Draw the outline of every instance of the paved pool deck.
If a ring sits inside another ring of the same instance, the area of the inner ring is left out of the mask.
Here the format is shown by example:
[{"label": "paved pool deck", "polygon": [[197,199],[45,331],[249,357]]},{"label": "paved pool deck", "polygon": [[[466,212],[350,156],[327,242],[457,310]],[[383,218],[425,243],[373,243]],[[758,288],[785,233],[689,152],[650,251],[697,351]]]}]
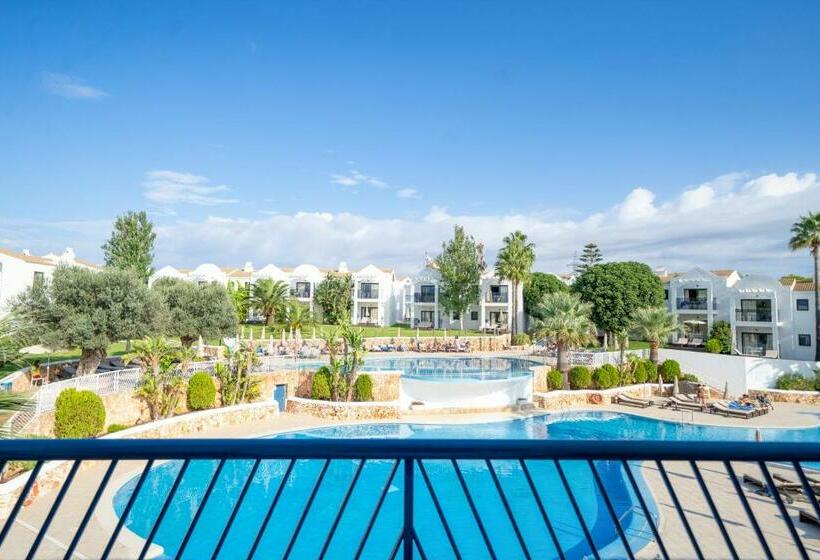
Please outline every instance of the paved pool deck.
[{"label": "paved pool deck", "polygon": [[[62,558],[92,498],[107,467],[107,463],[96,463],[79,471],[38,551],[37,558]],[[731,558],[689,463],[669,462],[664,464],[677,495],[706,558]],[[780,403],[772,413],[752,420],[743,420],[698,413],[682,413],[659,408],[635,409],[616,405],[589,407],[593,410],[608,410],[679,422],[696,422],[722,426],[787,427],[794,428],[816,426],[820,420],[818,407]],[[765,557],[724,466],[719,463],[700,463],[700,471],[741,558]],[[119,464],[78,546],[75,558],[99,558],[117,522],[112,503],[113,493],[127,480],[139,472],[146,464],[141,461],[126,461]],[[661,536],[671,556],[677,558],[691,558],[696,556],[670,495],[654,462],[634,463],[633,468],[643,476],[659,510]],[[796,558],[800,555],[793,544],[786,524],[772,498],[754,492],[751,487],[743,485],[745,495],[771,547],[774,558]],[[49,511],[57,492],[52,492],[36,500],[22,511],[0,551],[0,558],[24,558]],[[332,424],[319,418],[286,414],[257,424],[221,428],[191,436],[199,438],[246,438],[286,431],[308,429]],[[526,413],[507,412],[455,415],[430,413],[414,414],[403,420],[418,423],[466,423],[498,421],[545,413],[537,411]],[[820,557],[820,529],[797,521],[800,510],[810,511],[809,502],[796,501],[787,506],[788,514],[805,543],[810,557]],[[124,527],[111,554],[112,558],[137,557],[145,542]],[[734,467],[738,475],[747,474],[762,478],[759,468],[755,464],[735,463]],[[655,558],[659,550],[653,542],[636,553],[639,558]],[[794,479],[794,473],[781,466],[772,466],[772,470]],[[161,549],[152,546],[148,557],[156,555]]]}]

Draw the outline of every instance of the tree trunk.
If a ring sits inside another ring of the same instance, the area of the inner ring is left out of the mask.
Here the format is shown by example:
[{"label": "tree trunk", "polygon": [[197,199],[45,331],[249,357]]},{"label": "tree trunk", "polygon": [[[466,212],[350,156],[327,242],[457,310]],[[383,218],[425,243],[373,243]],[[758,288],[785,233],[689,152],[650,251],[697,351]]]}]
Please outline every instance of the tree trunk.
[{"label": "tree trunk", "polygon": [[107,354],[107,349],[103,348],[96,348],[92,349],[83,347],[77,370],[77,376],[94,374],[102,360],[106,358]]},{"label": "tree trunk", "polygon": [[820,286],[817,285],[820,280],[818,270],[820,267],[820,247],[813,247],[812,252],[814,263],[814,294],[815,316],[815,336],[814,340],[815,348],[815,361],[820,361]]},{"label": "tree trunk", "polygon": [[565,343],[557,340],[557,368],[564,376],[564,389],[569,389],[569,379],[568,374],[570,367]]},{"label": "tree trunk", "polygon": [[658,361],[658,353],[659,343],[656,341],[650,341],[650,360],[657,365]]},{"label": "tree trunk", "polygon": [[517,325],[517,319],[518,315],[517,311],[518,299],[518,289],[517,287],[518,283],[514,280],[512,283],[513,290],[512,315],[511,329],[511,333],[513,337],[518,333]]},{"label": "tree trunk", "polygon": [[186,348],[188,348],[192,347],[192,346],[196,340],[196,338],[192,337],[184,336],[186,337],[180,337],[180,341],[182,346]]},{"label": "tree trunk", "polygon": [[274,326],[275,322],[275,314],[272,312],[267,312],[266,315],[266,323],[268,327]]}]

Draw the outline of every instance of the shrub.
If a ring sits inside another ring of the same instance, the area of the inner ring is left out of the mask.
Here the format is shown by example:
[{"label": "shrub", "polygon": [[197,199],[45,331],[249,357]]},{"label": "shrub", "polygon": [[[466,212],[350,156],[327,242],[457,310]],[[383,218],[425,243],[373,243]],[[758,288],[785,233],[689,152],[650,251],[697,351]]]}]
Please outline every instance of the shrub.
[{"label": "shrub", "polygon": [[732,338],[731,325],[725,321],[716,321],[712,326],[709,336],[709,339],[716,339],[721,347],[720,353],[724,353],[727,354],[731,352]]},{"label": "shrub", "polygon": [[710,353],[723,353],[723,346],[719,339],[715,338],[711,338],[706,341],[705,346],[705,350]]},{"label": "shrub", "polygon": [[531,344],[531,340],[530,336],[526,333],[518,333],[511,336],[511,345],[516,346],[527,346]]},{"label": "shrub", "polygon": [[689,373],[685,373],[685,374],[680,375],[679,380],[683,381],[692,382],[698,382],[699,380],[697,376],[693,374]]},{"label": "shrub", "polygon": [[311,398],[318,400],[330,400],[331,396],[330,381],[330,373],[327,367],[322,367],[314,374],[312,382],[311,393]]},{"label": "shrub", "polygon": [[640,360],[636,362],[635,361],[633,375],[635,382],[640,384],[648,382],[648,372],[645,364],[643,360]]},{"label": "shrub", "polygon": [[358,375],[354,384],[354,400],[362,402],[373,400],[373,394],[372,379],[367,373]]},{"label": "shrub", "polygon": [[[15,477],[20,474],[30,471],[36,466],[36,460],[12,460],[7,463],[0,477],[0,482],[5,482]],[[25,435],[21,438],[28,439],[48,439],[47,436],[39,435]]]},{"label": "shrub", "polygon": [[216,386],[211,375],[204,372],[200,372],[193,375],[188,382],[187,393],[187,403],[188,409],[192,411],[208,409],[214,407],[216,398]]},{"label": "shrub", "polygon": [[681,372],[679,363],[674,360],[668,359],[661,363],[658,369],[659,374],[663,377],[664,380],[672,380],[680,376]]},{"label": "shrub", "polygon": [[648,359],[642,361],[647,374],[647,382],[658,382],[658,367],[655,363]]},{"label": "shrub", "polygon": [[795,390],[810,391],[817,390],[817,382],[820,377],[816,372],[815,375],[815,379],[808,378],[798,373],[785,373],[778,377],[775,384],[777,389],[788,390]]},{"label": "shrub", "polygon": [[584,366],[575,366],[569,370],[569,375],[570,387],[573,389],[585,389],[590,386],[592,381],[591,374],[588,368]]},{"label": "shrub", "polygon": [[110,425],[109,425],[106,431],[109,434],[119,432],[129,428],[130,427],[124,424],[112,424]]},{"label": "shrub", "polygon": [[57,398],[55,410],[55,433],[58,438],[92,438],[102,432],[105,424],[106,411],[102,399],[93,392],[85,390],[80,391],[70,388],[62,391]]},{"label": "shrub", "polygon": [[563,389],[564,385],[564,376],[559,370],[555,369],[550,369],[547,375],[547,382],[549,390],[558,390]]},{"label": "shrub", "polygon": [[620,375],[616,367],[610,364],[609,364],[605,364],[600,367],[595,369],[592,374],[592,379],[596,387],[600,389],[608,389],[617,386],[620,381]]}]

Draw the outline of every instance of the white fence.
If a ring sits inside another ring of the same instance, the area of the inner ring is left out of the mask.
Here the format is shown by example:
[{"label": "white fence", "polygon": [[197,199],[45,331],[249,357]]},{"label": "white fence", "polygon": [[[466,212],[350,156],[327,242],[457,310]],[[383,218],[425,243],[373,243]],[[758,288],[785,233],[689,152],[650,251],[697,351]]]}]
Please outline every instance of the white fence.
[{"label": "white fence", "polygon": [[[142,383],[142,373],[140,368],[126,368],[117,370],[76,377],[43,385],[32,395],[31,402],[27,408],[14,414],[10,419],[8,425],[13,433],[18,433],[26,427],[41,414],[54,410],[58,396],[63,390],[71,388],[91,391],[100,396],[133,391]],[[187,379],[196,373],[204,371],[213,374],[215,361],[208,362],[194,362],[184,371],[178,371],[179,375]]]},{"label": "white fence", "polygon": [[[607,364],[619,365],[621,360],[620,352],[596,351],[569,351],[569,362],[573,365],[582,365],[594,368]],[[648,358],[648,350],[627,350],[624,355],[624,360],[627,360],[630,355],[635,355],[642,358]],[[557,352],[554,350],[548,350],[546,354],[546,361],[552,365],[556,364],[557,358]],[[538,349],[538,347],[533,347],[532,355],[537,356],[545,356],[543,349]]]}]

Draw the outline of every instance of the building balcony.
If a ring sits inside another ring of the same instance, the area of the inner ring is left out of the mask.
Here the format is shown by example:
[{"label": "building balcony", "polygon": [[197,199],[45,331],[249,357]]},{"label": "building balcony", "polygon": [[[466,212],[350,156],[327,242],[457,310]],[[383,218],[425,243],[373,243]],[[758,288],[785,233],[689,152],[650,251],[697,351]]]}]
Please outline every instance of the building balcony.
[{"label": "building balcony", "polygon": [[357,298],[361,300],[379,300],[379,289],[364,289],[366,290],[359,289],[357,292]]},{"label": "building balcony", "polygon": [[435,294],[419,293],[418,292],[413,294],[413,303],[435,303],[436,301]]},{"label": "building balcony", "polygon": [[743,322],[764,322],[768,323],[772,322],[772,314],[771,310],[747,310],[737,309],[735,315],[736,321]]},{"label": "building balcony", "polygon": [[298,299],[311,299],[311,294],[310,290],[303,290],[291,289],[290,292],[291,297],[294,297]]},{"label": "building balcony", "polygon": [[488,293],[485,297],[485,303],[491,303],[504,304],[509,303],[509,295],[504,293]]},{"label": "building balcony", "polygon": [[[708,299],[699,299],[677,298],[676,305],[676,309],[685,311],[690,310],[708,310]],[[716,310],[718,306],[716,299],[712,299],[712,310]]]}]

